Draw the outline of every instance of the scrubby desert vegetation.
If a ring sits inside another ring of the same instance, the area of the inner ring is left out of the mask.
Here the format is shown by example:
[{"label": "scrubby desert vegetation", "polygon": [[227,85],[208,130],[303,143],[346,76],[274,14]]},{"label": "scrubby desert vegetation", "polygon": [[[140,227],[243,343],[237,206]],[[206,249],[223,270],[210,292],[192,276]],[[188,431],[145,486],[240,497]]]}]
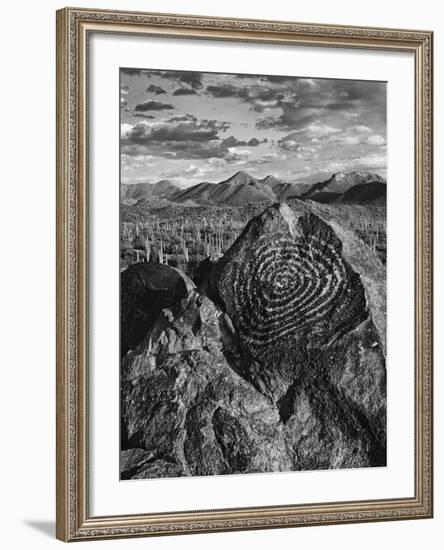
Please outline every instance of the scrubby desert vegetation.
[{"label": "scrubby desert vegetation", "polygon": [[385,266],[386,262],[386,248],[387,244],[386,223],[386,206],[373,205],[345,204],[337,203],[339,204],[325,204],[318,207],[338,219],[346,227],[354,231],[360,238],[373,252]]},{"label": "scrubby desert vegetation", "polygon": [[[242,207],[223,207],[207,206],[183,207],[175,205],[158,208],[145,206],[144,210],[126,206],[122,212],[121,229],[121,270],[137,262],[153,261],[179,268],[191,276],[199,263],[207,257],[217,258],[229,249],[250,219],[255,216],[264,208],[256,204]],[[318,205],[323,210],[337,218],[348,228],[354,231],[371,249],[384,264],[386,260],[386,208],[382,206],[340,204]]]},{"label": "scrubby desert vegetation", "polygon": [[229,179],[219,183],[200,183],[181,192],[166,179],[154,184],[127,185],[122,187],[121,221],[121,256],[120,261],[122,270],[135,263],[151,261],[179,268],[191,277],[201,261],[208,257],[215,259],[224,254],[232,245],[249,221],[272,203],[286,201],[290,206],[298,200],[311,201],[320,210],[357,234],[360,238],[385,265],[386,259],[386,209],[385,200],[386,184],[382,177],[370,172],[355,171],[334,174],[327,180],[312,185],[292,184],[285,183],[271,176],[259,180],[244,172],[238,172]]},{"label": "scrubby desert vegetation", "polygon": [[260,212],[261,208],[257,206],[236,208],[203,206],[191,207],[168,206],[161,208],[149,208],[137,213],[133,211],[131,216],[122,216],[121,229],[121,268],[123,269],[134,263],[145,261],[153,261],[179,268],[187,274],[191,274],[199,263],[205,258],[211,256],[216,257],[223,254],[233,243],[249,220]]}]

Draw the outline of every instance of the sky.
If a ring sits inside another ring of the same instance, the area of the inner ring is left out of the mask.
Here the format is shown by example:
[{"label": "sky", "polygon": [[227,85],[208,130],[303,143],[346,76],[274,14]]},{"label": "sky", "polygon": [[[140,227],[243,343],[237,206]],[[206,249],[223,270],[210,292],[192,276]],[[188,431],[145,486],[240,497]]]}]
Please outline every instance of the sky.
[{"label": "sky", "polygon": [[272,175],[286,182],[311,182],[321,181],[340,171],[358,170],[371,171],[386,177],[386,82],[261,75],[209,73],[122,68],[120,72],[121,148],[121,183],[156,182],[166,178],[184,188],[204,181],[219,182],[242,170],[258,178]]}]

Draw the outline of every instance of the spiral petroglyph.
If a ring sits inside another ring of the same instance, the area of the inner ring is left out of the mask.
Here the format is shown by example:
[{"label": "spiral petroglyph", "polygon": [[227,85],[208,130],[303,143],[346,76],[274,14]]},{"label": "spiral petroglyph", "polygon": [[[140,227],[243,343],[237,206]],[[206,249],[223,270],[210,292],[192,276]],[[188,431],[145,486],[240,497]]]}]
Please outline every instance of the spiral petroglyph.
[{"label": "spiral petroglyph", "polygon": [[235,299],[239,313],[239,330],[253,345],[268,346],[292,333],[299,333],[328,315],[337,298],[343,293],[346,285],[346,269],[343,261],[334,246],[313,235],[299,243],[282,235],[271,243],[265,238],[258,240],[256,251],[244,264],[236,264],[233,284]]},{"label": "spiral petroglyph", "polygon": [[230,262],[222,272],[219,282],[219,291],[223,301],[234,318],[241,341],[253,357],[259,358],[266,352],[268,356],[274,345],[295,346],[301,342],[316,344],[325,343],[362,320],[366,310],[364,291],[359,277],[350,267],[342,256],[342,245],[330,226],[313,214],[304,215],[297,219],[281,205],[280,210],[270,209],[274,218],[264,222],[270,225],[270,230],[262,232],[259,237],[254,236],[254,227],[250,228],[252,238],[248,240],[249,246],[238,252],[235,262]]}]

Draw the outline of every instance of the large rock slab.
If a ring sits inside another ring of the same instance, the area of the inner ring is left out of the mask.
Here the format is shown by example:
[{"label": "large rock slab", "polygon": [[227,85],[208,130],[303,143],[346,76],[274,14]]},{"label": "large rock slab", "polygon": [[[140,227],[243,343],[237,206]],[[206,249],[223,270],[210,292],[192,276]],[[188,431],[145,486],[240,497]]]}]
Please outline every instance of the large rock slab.
[{"label": "large rock slab", "polygon": [[[385,272],[383,266],[354,234],[310,204],[298,203],[293,210],[285,204],[272,206],[251,221],[231,248],[214,267],[202,289],[225,310],[233,322],[241,352],[238,369],[246,379],[278,406],[295,451],[295,468],[309,468],[385,464],[386,384],[385,357]],[[306,418],[306,425],[301,424],[301,418]]]}]

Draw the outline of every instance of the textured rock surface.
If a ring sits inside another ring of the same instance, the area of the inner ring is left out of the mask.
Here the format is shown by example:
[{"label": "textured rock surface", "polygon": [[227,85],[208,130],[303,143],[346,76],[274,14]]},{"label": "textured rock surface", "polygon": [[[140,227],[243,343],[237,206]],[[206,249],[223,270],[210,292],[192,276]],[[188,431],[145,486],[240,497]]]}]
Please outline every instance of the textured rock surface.
[{"label": "textured rock surface", "polygon": [[122,447],[121,470],[124,478],[220,474],[224,473],[290,470],[293,464],[287,451],[283,428],[276,407],[230,367],[225,354],[235,351],[236,344],[230,319],[206,297],[192,290],[187,298],[174,313],[166,310],[153,326],[140,346],[125,357],[122,366]]},{"label": "textured rock surface", "polygon": [[210,270],[198,290],[188,283],[185,293],[160,310],[155,320],[145,325],[145,335],[136,348],[126,354],[122,362],[121,383],[122,441],[121,474],[124,479],[331,468],[379,466],[385,464],[386,433],[385,308],[385,274],[383,266],[357,238],[329,216],[324,207],[298,201],[291,210],[287,205],[274,205],[252,220],[232,247]]},{"label": "textured rock surface", "polygon": [[337,220],[327,219],[322,206],[297,202],[292,210],[285,204],[272,206],[250,222],[239,239],[215,266],[203,288],[230,316],[239,339],[240,357],[238,371],[260,391],[276,404],[294,450],[294,469],[385,464],[386,382],[385,359],[385,272],[382,265],[353,233],[341,227]]},{"label": "textured rock surface", "polygon": [[144,336],[163,308],[169,307],[186,295],[188,286],[195,286],[184,274],[173,268],[153,262],[134,264],[121,273],[121,356],[125,355],[129,349],[134,349]]}]

